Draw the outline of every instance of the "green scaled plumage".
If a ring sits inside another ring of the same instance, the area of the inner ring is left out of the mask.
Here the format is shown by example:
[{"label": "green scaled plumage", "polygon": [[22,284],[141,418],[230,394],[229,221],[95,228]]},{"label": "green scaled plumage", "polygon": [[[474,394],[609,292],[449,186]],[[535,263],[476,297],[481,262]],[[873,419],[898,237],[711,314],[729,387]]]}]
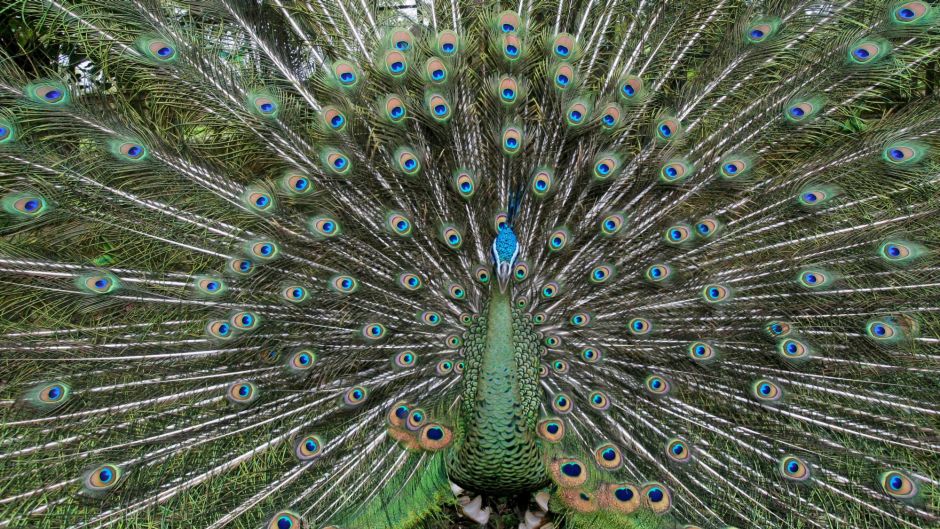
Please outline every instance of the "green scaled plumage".
[{"label": "green scaled plumage", "polygon": [[919,529],[940,525],[940,197],[939,27],[936,6],[920,0],[863,2],[642,0],[420,1],[12,0],[0,18],[0,528],[201,527],[377,529],[513,528],[528,529],[858,528]]}]

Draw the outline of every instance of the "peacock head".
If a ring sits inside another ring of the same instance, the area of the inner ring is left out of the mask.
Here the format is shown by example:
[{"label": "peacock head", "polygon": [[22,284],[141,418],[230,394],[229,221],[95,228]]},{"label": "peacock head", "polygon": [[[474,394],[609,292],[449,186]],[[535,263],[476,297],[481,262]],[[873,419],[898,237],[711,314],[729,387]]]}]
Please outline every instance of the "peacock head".
[{"label": "peacock head", "polygon": [[494,264],[494,271],[497,277],[500,292],[506,292],[514,265],[519,252],[518,241],[512,228],[507,225],[500,226],[499,232],[493,242],[492,249]]}]

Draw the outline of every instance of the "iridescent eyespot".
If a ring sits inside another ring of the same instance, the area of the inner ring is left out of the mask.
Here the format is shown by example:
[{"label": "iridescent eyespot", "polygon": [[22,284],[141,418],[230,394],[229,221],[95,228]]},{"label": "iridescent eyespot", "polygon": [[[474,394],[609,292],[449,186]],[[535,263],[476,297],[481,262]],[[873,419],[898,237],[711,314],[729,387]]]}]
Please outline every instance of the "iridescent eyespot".
[{"label": "iridescent eyespot", "polygon": [[483,284],[489,283],[490,279],[490,273],[488,267],[484,266],[478,266],[475,270],[474,275],[477,281]]},{"label": "iridescent eyespot", "polygon": [[690,344],[688,348],[689,357],[696,362],[705,364],[716,359],[717,353],[713,346],[707,343],[699,341],[695,341]]},{"label": "iridescent eyespot", "polygon": [[660,514],[667,512],[671,508],[672,502],[671,494],[668,488],[661,484],[656,482],[645,485],[641,491],[641,495],[644,499],[647,506],[655,513]]},{"label": "iridescent eyespot", "polygon": [[362,328],[361,335],[365,338],[371,340],[377,340],[385,337],[387,331],[385,326],[380,323],[373,322],[365,324]]},{"label": "iridescent eyespot", "polygon": [[672,159],[660,169],[660,179],[663,183],[670,184],[681,182],[691,174],[693,167],[689,163],[682,159]]},{"label": "iridescent eyespot", "polygon": [[323,444],[320,438],[315,435],[307,435],[297,439],[294,445],[294,453],[297,458],[302,461],[309,461],[315,459],[321,455],[323,450]]},{"label": "iridescent eyespot", "polygon": [[627,483],[621,483],[617,484],[608,484],[605,491],[608,498],[608,505],[613,508],[622,513],[629,514],[635,511],[639,508],[641,499],[640,492],[635,485]]},{"label": "iridescent eyespot", "polygon": [[395,28],[385,37],[389,45],[400,51],[407,51],[411,49],[414,38],[410,31],[404,28]]},{"label": "iridescent eyespot", "polygon": [[600,350],[590,347],[584,348],[581,352],[581,356],[586,362],[591,363],[595,363],[601,360],[602,354]]},{"label": "iridescent eyespot", "polygon": [[416,355],[411,351],[404,351],[399,353],[398,353],[392,357],[392,363],[394,367],[401,368],[409,368],[414,366],[416,361]]},{"label": "iridescent eyespot", "polygon": [[331,173],[338,176],[344,176],[350,173],[352,166],[350,159],[342,152],[334,148],[324,148],[321,152],[320,156],[321,162],[325,169]]},{"label": "iridescent eyespot", "polygon": [[444,30],[439,32],[436,39],[438,51],[445,56],[453,55],[459,51],[459,37],[457,33],[451,30]]},{"label": "iridescent eyespot", "polygon": [[577,487],[585,483],[588,476],[587,470],[580,460],[569,458],[553,461],[550,467],[552,474],[555,479],[561,486],[566,488]]},{"label": "iridescent eyespot", "polygon": [[786,322],[778,321],[775,320],[768,323],[763,327],[769,338],[779,338],[788,336],[793,330],[792,325]]},{"label": "iridescent eyespot", "polygon": [[368,392],[363,386],[355,386],[346,391],[343,396],[343,403],[349,406],[356,406],[361,404],[368,398]]},{"label": "iridescent eyespot", "polygon": [[453,174],[452,181],[454,188],[461,197],[465,199],[471,198],[475,193],[477,187],[474,173],[466,169],[459,169]]},{"label": "iridescent eyespot", "polygon": [[576,72],[569,63],[564,62],[557,65],[554,72],[553,79],[554,85],[557,90],[563,91],[575,84],[576,78]]},{"label": "iridescent eyespot", "polygon": [[535,196],[540,198],[546,196],[551,192],[553,185],[553,171],[548,168],[538,168],[532,178],[530,185],[530,189]]},{"label": "iridescent eyespot", "polygon": [[416,431],[422,428],[428,419],[426,412],[420,408],[414,408],[409,413],[405,421],[405,427],[412,431]]},{"label": "iridescent eyespot", "polygon": [[628,323],[628,331],[634,335],[642,335],[649,334],[652,329],[652,323],[646,318],[637,317],[632,319]]},{"label": "iridescent eyespot", "polygon": [[892,12],[894,22],[906,25],[916,24],[927,20],[927,16],[930,12],[931,6],[923,2],[917,1],[913,2],[906,2],[894,8]]},{"label": "iridescent eyespot", "polygon": [[494,216],[494,221],[493,226],[495,233],[499,234],[502,229],[510,227],[508,214],[504,212],[500,212]]},{"label": "iridescent eyespot", "polygon": [[517,308],[521,309],[525,309],[528,305],[528,298],[524,296],[521,296],[516,299],[515,304]]},{"label": "iridescent eyespot", "polygon": [[58,82],[52,81],[41,81],[26,86],[25,92],[28,97],[34,101],[49,105],[66,105],[70,100],[70,93],[66,86]]},{"label": "iridescent eyespot", "polygon": [[398,169],[407,176],[413,176],[420,173],[422,166],[420,161],[415,152],[411,149],[407,147],[400,147],[394,152],[394,157]]},{"label": "iridescent eyespot", "polygon": [[281,354],[278,349],[263,349],[258,352],[258,357],[261,362],[265,364],[272,365],[278,362],[280,358]]},{"label": "iridescent eyespot", "polygon": [[548,239],[548,246],[550,251],[555,252],[561,251],[567,245],[569,237],[569,233],[567,229],[563,228],[558,228],[549,234]]},{"label": "iridescent eyespot", "polygon": [[249,242],[247,246],[247,252],[256,259],[264,261],[271,261],[279,255],[279,247],[272,241],[258,241],[256,242]]},{"label": "iridescent eyespot", "polygon": [[439,233],[439,236],[446,246],[453,250],[457,250],[461,248],[463,244],[463,238],[461,233],[454,225],[443,225]]},{"label": "iridescent eyespot", "polygon": [[92,294],[106,294],[111,293],[120,288],[121,284],[117,277],[107,272],[100,272],[76,277],[76,285],[81,289]]},{"label": "iridescent eyespot", "polygon": [[549,370],[547,366],[543,364],[540,364],[538,373],[540,378],[545,378],[549,375]]},{"label": "iridescent eyespot", "polygon": [[337,275],[330,278],[329,283],[331,289],[335,292],[342,294],[350,294],[358,290],[359,286],[358,280],[351,276],[347,275]]},{"label": "iridescent eyespot", "polygon": [[589,276],[588,278],[591,283],[598,284],[604,283],[614,276],[614,268],[610,265],[602,264],[597,266],[596,266],[589,272]]},{"label": "iridescent eyespot", "polygon": [[619,174],[621,162],[620,157],[613,153],[607,152],[603,152],[596,156],[592,165],[593,169],[593,177],[597,180],[603,182],[615,177]]},{"label": "iridescent eyespot", "polygon": [[547,315],[543,312],[538,312],[532,315],[532,320],[535,325],[539,325],[543,324],[546,320],[547,319]]},{"label": "iridescent eyespot", "polygon": [[13,142],[15,138],[15,129],[11,122],[4,119],[0,119],[0,144],[9,143]]},{"label": "iridescent eyespot", "polygon": [[589,405],[593,408],[599,410],[605,410],[610,407],[611,403],[608,397],[604,392],[600,391],[593,391],[588,398]]},{"label": "iridescent eyespot", "polygon": [[745,38],[749,43],[756,44],[764,42],[774,35],[780,22],[774,21],[758,21],[748,27],[745,32]]},{"label": "iridescent eyespot", "polygon": [[459,301],[465,299],[467,294],[466,290],[461,284],[454,284],[448,285],[447,294],[451,299]]},{"label": "iridescent eyespot", "polygon": [[402,273],[399,277],[399,285],[403,288],[409,291],[414,291],[418,290],[423,287],[423,282],[420,277],[413,273],[408,272]]},{"label": "iridescent eyespot", "polygon": [[678,437],[668,440],[665,446],[665,452],[667,457],[672,461],[678,463],[685,463],[690,461],[692,456],[692,452],[686,441]]},{"label": "iridescent eyespot", "polygon": [[521,20],[518,14],[512,11],[507,10],[500,13],[496,20],[496,25],[499,31],[503,33],[509,33],[518,31],[522,25]]},{"label": "iridescent eyespot", "polygon": [[295,196],[300,196],[310,194],[314,189],[311,181],[308,176],[294,172],[287,172],[280,180],[280,187],[289,194]]},{"label": "iridescent eyespot", "polygon": [[310,231],[313,235],[323,238],[331,238],[341,234],[341,229],[340,224],[332,217],[320,215],[310,218],[307,223]]},{"label": "iridescent eyespot", "polygon": [[623,463],[623,459],[620,450],[614,445],[610,443],[606,443],[595,449],[594,454],[596,463],[602,468],[609,470],[617,470]]},{"label": "iridescent eyespot", "polygon": [[341,60],[333,63],[331,68],[334,79],[339,82],[340,86],[349,89],[353,88],[357,85],[359,78],[357,69],[353,63]]},{"label": "iridescent eyespot", "polygon": [[65,403],[69,398],[71,394],[71,388],[66,384],[58,382],[37,385],[28,392],[26,400],[32,405],[37,408],[53,409]]},{"label": "iridescent eyespot", "polygon": [[519,87],[517,81],[511,76],[505,75],[500,78],[496,88],[499,98],[505,104],[510,105],[516,102],[519,96]]},{"label": "iridescent eyespot", "polygon": [[141,39],[138,43],[138,47],[152,59],[165,63],[174,61],[177,57],[177,48],[173,43],[165,39],[159,38],[153,39]]},{"label": "iridescent eyespot", "polygon": [[291,285],[283,288],[282,287],[281,294],[282,299],[292,303],[301,303],[307,300],[308,294],[307,289],[299,285]]},{"label": "iridescent eyespot", "polygon": [[876,342],[887,344],[895,343],[905,338],[906,334],[903,327],[897,324],[892,316],[872,319],[868,321],[865,327],[866,335],[871,339]]},{"label": "iridescent eyespot", "polygon": [[321,118],[325,126],[330,130],[334,132],[340,132],[345,129],[347,122],[346,116],[338,108],[331,106],[326,106],[321,111]]},{"label": "iridescent eyespot", "polygon": [[552,409],[558,413],[565,414],[571,411],[572,407],[572,403],[571,398],[567,395],[563,393],[559,393],[553,398],[552,403]]},{"label": "iridescent eyespot", "polygon": [[300,515],[292,511],[287,510],[283,510],[277,512],[268,522],[265,526],[265,529],[303,529],[306,527]]},{"label": "iridescent eyespot", "polygon": [[143,145],[132,142],[123,142],[116,144],[115,152],[119,155],[119,157],[126,160],[135,161],[143,160],[147,155],[148,151]]},{"label": "iridescent eyespot", "polygon": [[783,396],[783,390],[775,383],[766,379],[758,379],[751,384],[751,393],[753,397],[759,401],[767,403],[775,403],[781,400]]},{"label": "iridescent eyespot", "polygon": [[279,104],[274,98],[268,95],[258,95],[251,98],[251,103],[256,112],[257,112],[263,116],[270,117],[276,117],[279,109]]},{"label": "iridescent eyespot", "polygon": [[85,492],[94,495],[105,493],[112,489],[120,483],[123,477],[123,471],[119,466],[112,464],[101,464],[90,469],[84,474],[83,484]]},{"label": "iridescent eyespot", "polygon": [[695,234],[698,238],[706,240],[712,238],[719,231],[720,225],[716,218],[710,217],[705,217],[695,224]]},{"label": "iridescent eyespot", "polygon": [[544,338],[544,343],[547,347],[554,348],[560,347],[561,343],[562,343],[561,338],[557,335],[549,335]]},{"label": "iridescent eyespot", "polygon": [[675,117],[664,117],[657,122],[655,126],[655,136],[661,141],[667,142],[673,140],[680,132],[680,123]]},{"label": "iridescent eyespot", "polygon": [[552,418],[541,421],[538,425],[537,431],[541,438],[549,442],[556,443],[563,439],[565,432],[565,426],[563,420]]},{"label": "iridescent eyespot", "polygon": [[809,358],[811,350],[803,341],[793,338],[787,338],[780,341],[777,346],[778,353],[786,360],[796,361],[797,360],[804,360]]},{"label": "iridescent eyespot", "polygon": [[812,269],[801,272],[798,277],[798,281],[802,287],[813,289],[817,289],[825,287],[831,284],[833,280],[832,274],[819,269]]},{"label": "iridescent eyespot", "polygon": [[620,106],[615,103],[611,103],[601,110],[600,115],[601,126],[608,131],[616,128],[620,125],[623,116],[623,112]]},{"label": "iridescent eyespot", "polygon": [[295,352],[288,358],[287,366],[293,373],[302,373],[311,369],[316,361],[316,354],[310,350],[300,350]]},{"label": "iridescent eyespot", "polygon": [[580,312],[576,313],[570,317],[569,322],[572,326],[579,328],[583,328],[589,325],[592,319],[590,314],[586,312]]},{"label": "iridescent eyespot", "polygon": [[449,360],[443,360],[437,363],[436,370],[437,374],[442,376],[448,374],[453,370],[454,366],[453,362]]},{"label": "iridescent eyespot", "polygon": [[439,424],[429,423],[422,428],[417,437],[420,445],[424,450],[433,451],[437,451],[449,446],[453,439],[453,434],[450,429]]},{"label": "iridescent eyespot", "polygon": [[213,338],[221,340],[225,340],[230,338],[234,335],[232,326],[227,321],[217,320],[212,320],[207,324],[206,329],[207,334]]},{"label": "iridescent eyespot", "polygon": [[385,116],[393,123],[399,123],[403,121],[407,114],[407,110],[403,100],[400,96],[394,94],[386,96],[383,107],[385,112]]},{"label": "iridescent eyespot", "polygon": [[387,417],[389,424],[395,427],[404,427],[406,421],[410,413],[411,409],[410,405],[404,401],[399,401],[391,407]]},{"label": "iridescent eyespot", "polygon": [[780,459],[778,466],[778,470],[782,477],[789,480],[801,482],[810,479],[810,469],[806,462],[800,458],[792,455],[786,455]]},{"label": "iridescent eyespot", "polygon": [[517,281],[522,281],[528,277],[528,268],[527,263],[523,262],[517,262],[513,269],[512,277]]},{"label": "iridescent eyespot", "polygon": [[750,172],[753,164],[747,156],[739,154],[732,154],[725,157],[720,164],[719,175],[723,180],[741,180],[744,176]]},{"label": "iridescent eyespot", "polygon": [[664,238],[667,243],[671,245],[678,245],[686,242],[690,239],[692,231],[688,225],[684,224],[677,224],[666,229],[664,233]]},{"label": "iridescent eyespot", "polygon": [[404,54],[396,50],[386,52],[384,59],[384,63],[386,72],[393,77],[398,78],[403,76],[407,72],[408,64],[407,59]]},{"label": "iridescent eyespot", "polygon": [[576,53],[577,49],[577,44],[572,35],[565,33],[558,33],[552,40],[549,46],[552,53],[559,59],[566,59]]},{"label": "iridescent eyespot", "polygon": [[259,325],[261,320],[255,313],[246,311],[241,311],[233,314],[229,319],[230,324],[235,328],[241,331],[247,331],[255,329]]},{"label": "iridescent eyespot", "polygon": [[629,76],[621,80],[618,92],[622,99],[627,102],[633,102],[638,100],[643,91],[643,82],[639,77],[633,76]]},{"label": "iridescent eyespot", "polygon": [[504,128],[501,137],[501,144],[503,152],[509,155],[513,155],[519,152],[523,145],[523,130],[519,127],[511,125]]},{"label": "iridescent eyespot", "polygon": [[257,399],[258,393],[256,386],[251,382],[242,380],[234,382],[228,385],[225,397],[231,402],[235,404],[247,404],[252,402]]},{"label": "iridescent eyespot", "polygon": [[566,112],[565,117],[567,125],[574,127],[579,126],[587,122],[591,111],[585,100],[578,100],[570,104]]},{"label": "iridescent eyespot", "polygon": [[555,373],[562,374],[567,373],[569,368],[569,364],[563,360],[554,360],[551,365],[552,369]]},{"label": "iridescent eyespot", "polygon": [[919,488],[916,482],[910,476],[903,472],[896,470],[890,470],[880,475],[879,482],[884,492],[890,496],[897,499],[908,500],[915,498],[919,492]]},{"label": "iridescent eyespot", "polygon": [[848,57],[851,64],[864,65],[874,63],[887,54],[890,50],[890,46],[888,42],[880,39],[867,39],[856,43],[848,48]]},{"label": "iridescent eyespot", "polygon": [[439,59],[435,57],[431,57],[425,62],[424,69],[426,78],[429,82],[439,84],[446,82],[448,77],[448,71],[446,65]]},{"label": "iridescent eyespot", "polygon": [[885,261],[892,264],[899,265],[907,264],[922,255],[924,251],[923,247],[917,244],[905,241],[897,240],[889,240],[882,243],[879,247],[878,254]]},{"label": "iridescent eyespot", "polygon": [[198,289],[201,294],[209,296],[218,296],[224,293],[227,289],[227,285],[219,278],[207,276],[199,276],[194,279],[194,286]]},{"label": "iridescent eyespot", "polygon": [[541,296],[545,299],[549,299],[554,297],[558,293],[560,289],[558,283],[554,281],[547,283],[541,287],[540,292]]},{"label": "iridescent eyespot", "polygon": [[625,222],[625,215],[620,212],[615,212],[609,214],[600,220],[600,231],[602,235],[607,236],[615,235],[621,231]]},{"label": "iridescent eyespot", "polygon": [[503,52],[503,58],[508,61],[512,62],[518,60],[522,54],[523,50],[522,45],[522,41],[515,34],[507,34],[502,36],[501,48]]},{"label": "iridescent eyespot", "polygon": [[456,335],[450,335],[445,338],[445,345],[449,348],[454,349],[458,349],[462,344],[462,340],[460,336]]},{"label": "iridescent eyespot", "polygon": [[653,264],[646,269],[644,276],[647,281],[654,283],[663,283],[672,276],[672,270],[670,266],[666,264]]},{"label": "iridescent eyespot", "polygon": [[403,237],[411,235],[413,229],[413,225],[409,218],[400,213],[394,212],[390,212],[386,217],[386,226],[392,234]]},{"label": "iridescent eyespot", "polygon": [[419,316],[419,320],[424,323],[428,325],[436,326],[440,324],[442,320],[441,316],[438,312],[432,311],[423,311]]},{"label": "iridescent eyespot", "polygon": [[474,316],[469,313],[464,312],[460,314],[458,319],[462,325],[467,326],[471,325],[474,320]]},{"label": "iridescent eyespot", "polygon": [[647,390],[654,395],[660,396],[668,394],[671,390],[671,383],[665,378],[659,375],[650,375],[645,379],[644,384]]},{"label": "iridescent eyespot", "polygon": [[433,119],[439,122],[445,122],[449,120],[451,116],[451,111],[450,106],[446,99],[441,94],[435,94],[426,98],[427,107]]},{"label": "iridescent eyespot", "polygon": [[725,286],[717,284],[711,284],[705,286],[702,290],[702,296],[705,301],[709,303],[721,303],[730,300],[732,296],[732,292],[731,289]]},{"label": "iridescent eyespot", "polygon": [[792,101],[785,106],[784,115],[787,121],[793,124],[799,124],[810,120],[818,114],[822,108],[823,104],[823,99],[816,97],[806,99],[797,99]]}]

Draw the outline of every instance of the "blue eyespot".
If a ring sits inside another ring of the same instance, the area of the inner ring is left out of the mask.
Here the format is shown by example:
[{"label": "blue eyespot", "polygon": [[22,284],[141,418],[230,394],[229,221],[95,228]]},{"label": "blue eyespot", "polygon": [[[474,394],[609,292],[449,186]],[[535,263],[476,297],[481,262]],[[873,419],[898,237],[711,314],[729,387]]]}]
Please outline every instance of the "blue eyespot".
[{"label": "blue eyespot", "polygon": [[603,123],[606,125],[611,126],[615,124],[615,119],[613,115],[607,114],[602,119]]},{"label": "blue eyespot", "polygon": [[635,88],[629,84],[624,84],[622,88],[622,92],[627,96],[630,97],[634,96],[636,92]]},{"label": "blue eyespot", "polygon": [[169,56],[173,53],[173,49],[167,46],[166,46],[159,48],[157,51],[157,55],[161,57],[165,57]]},{"label": "blue eyespot", "polygon": [[355,77],[352,73],[348,72],[345,72],[340,75],[340,78],[343,82],[348,83],[353,81]]},{"label": "blue eyespot", "polygon": [[515,98],[515,94],[513,90],[510,88],[505,88],[502,92],[503,99],[512,100]]},{"label": "blue eyespot", "polygon": [[393,118],[399,118],[404,115],[404,110],[401,106],[396,106],[391,109],[390,114]]},{"label": "blue eyespot", "polygon": [[338,115],[336,115],[332,117],[330,122],[332,127],[337,128],[341,127],[345,121],[342,115],[336,114]]},{"label": "blue eyespot", "polygon": [[50,101],[56,101],[62,98],[63,94],[62,92],[58,90],[53,89],[46,92],[44,98]]},{"label": "blue eyespot", "polygon": [[445,74],[443,70],[437,69],[439,70],[434,70],[432,73],[432,78],[435,80],[442,80],[445,76]]},{"label": "blue eyespot", "polygon": [[439,104],[434,107],[434,110],[437,115],[441,116],[445,114],[447,110],[445,105]]},{"label": "blue eyespot", "polygon": [[562,86],[566,86],[570,81],[569,77],[563,74],[559,74],[556,79],[557,83]]},{"label": "blue eyespot", "polygon": [[565,46],[560,44],[558,45],[557,45],[555,49],[557,54],[561,56],[567,56],[570,52],[570,50]]},{"label": "blue eyespot", "polygon": [[571,477],[577,477],[581,475],[582,471],[581,465],[577,463],[566,463],[561,466],[561,470],[564,475]]},{"label": "blue eyespot", "polygon": [[750,32],[750,36],[755,40],[760,39],[765,35],[764,32],[758,29],[755,29]]},{"label": "blue eyespot", "polygon": [[633,490],[628,487],[622,487],[615,490],[615,497],[620,501],[625,502],[629,501],[633,498],[634,494]]},{"label": "blue eyespot", "polygon": [[664,494],[662,490],[658,488],[654,487],[655,488],[650,489],[648,493],[648,497],[653,503],[660,502],[664,498]]},{"label": "blue eyespot", "polygon": [[505,33],[509,33],[515,31],[515,27],[511,24],[505,22],[502,26],[502,31]]},{"label": "blue eyespot", "polygon": [[408,50],[410,46],[408,42],[406,41],[400,41],[395,44],[397,49],[403,51]]},{"label": "blue eyespot", "polygon": [[870,52],[866,49],[862,47],[858,47],[852,52],[855,57],[859,59],[866,59],[870,56]]},{"label": "blue eyespot", "polygon": [[659,131],[662,136],[667,138],[671,136],[672,132],[671,128],[664,124],[659,126]]},{"label": "blue eyespot", "polygon": [[402,72],[405,68],[404,63],[401,62],[401,61],[397,61],[392,63],[390,69],[391,67],[392,72],[397,73],[398,73]]},{"label": "blue eyespot", "polygon": [[447,43],[443,44],[442,49],[445,53],[449,53],[453,52],[455,48],[454,44],[450,43]]},{"label": "blue eyespot", "polygon": [[799,106],[795,106],[790,109],[790,114],[795,117],[799,118],[804,116],[805,115],[805,111],[801,108]]},{"label": "blue eyespot", "polygon": [[582,113],[577,110],[573,110],[569,113],[569,118],[570,116],[571,120],[577,122],[581,121],[582,117]]},{"label": "blue eyespot", "polygon": [[518,48],[514,45],[510,44],[506,46],[506,51],[507,55],[514,57],[518,55]]}]

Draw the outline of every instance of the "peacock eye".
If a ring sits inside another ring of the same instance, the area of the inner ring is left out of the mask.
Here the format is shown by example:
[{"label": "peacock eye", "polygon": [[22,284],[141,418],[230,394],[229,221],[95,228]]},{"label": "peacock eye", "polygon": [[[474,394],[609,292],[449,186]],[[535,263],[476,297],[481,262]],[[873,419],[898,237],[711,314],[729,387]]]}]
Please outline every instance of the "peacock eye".
[{"label": "peacock eye", "polygon": [[361,386],[355,386],[346,391],[343,396],[343,402],[348,406],[357,406],[363,403],[368,396],[367,390]]}]

